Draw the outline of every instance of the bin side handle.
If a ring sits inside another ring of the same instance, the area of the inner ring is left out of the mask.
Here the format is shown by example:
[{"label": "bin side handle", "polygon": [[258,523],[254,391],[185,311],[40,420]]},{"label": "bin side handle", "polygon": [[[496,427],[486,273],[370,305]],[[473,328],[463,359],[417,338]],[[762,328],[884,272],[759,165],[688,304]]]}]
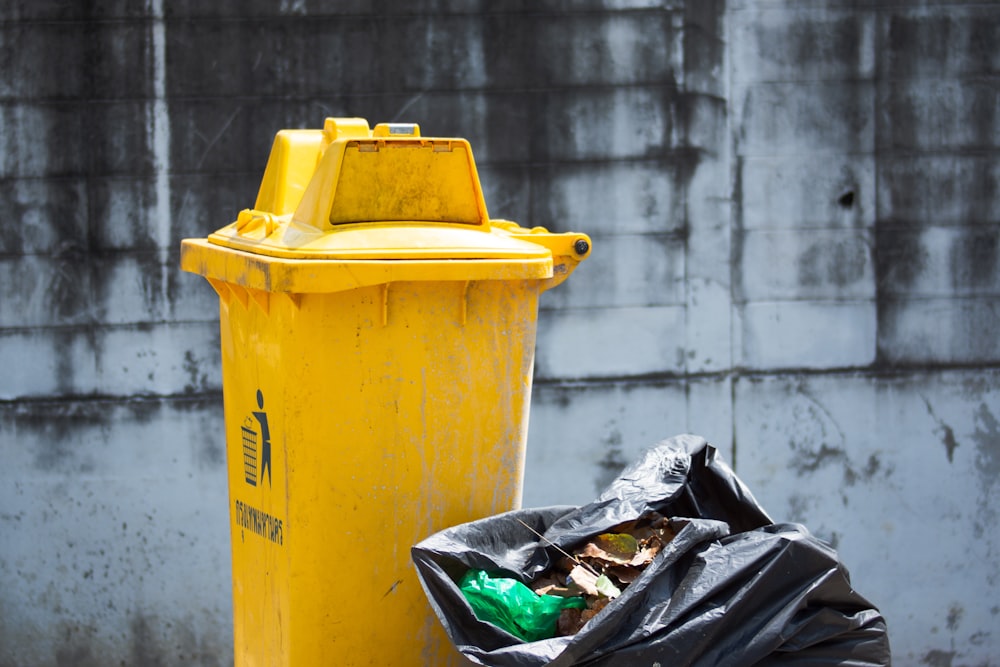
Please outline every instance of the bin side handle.
[{"label": "bin side handle", "polygon": [[506,220],[490,220],[491,227],[505,231],[511,237],[541,245],[549,249],[552,254],[553,266],[553,276],[541,282],[541,290],[545,291],[559,285],[569,277],[581,262],[589,256],[592,250],[592,240],[585,234],[572,232],[562,233],[552,233],[542,226],[529,229],[521,227],[516,223]]}]

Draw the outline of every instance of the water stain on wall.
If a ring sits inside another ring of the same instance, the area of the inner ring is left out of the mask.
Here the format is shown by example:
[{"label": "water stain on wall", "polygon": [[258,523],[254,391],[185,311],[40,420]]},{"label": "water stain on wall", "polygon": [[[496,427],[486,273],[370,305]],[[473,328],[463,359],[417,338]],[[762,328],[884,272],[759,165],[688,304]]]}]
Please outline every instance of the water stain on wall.
[{"label": "water stain on wall", "polygon": [[842,288],[855,284],[865,276],[869,252],[867,244],[861,239],[853,239],[819,243],[810,246],[798,259],[798,281],[800,285],[812,287],[824,285],[832,285]]},{"label": "water stain on wall", "polygon": [[927,252],[920,239],[920,230],[907,229],[888,224],[877,224],[875,231],[875,255],[876,293],[880,298],[906,293],[924,271],[929,258]]},{"label": "water stain on wall", "polygon": [[957,630],[964,612],[964,608],[958,603],[952,603],[948,609],[948,613],[946,617],[946,626],[950,631],[954,632]]},{"label": "water stain on wall", "polygon": [[33,464],[37,470],[48,473],[59,472],[88,472],[94,469],[95,462],[88,457],[81,458],[82,452],[73,442],[82,429],[104,430],[111,424],[112,418],[106,408],[85,402],[52,402],[39,405],[15,405],[4,409],[14,424],[14,432],[22,434],[37,445],[34,451]]},{"label": "water stain on wall", "polygon": [[598,474],[594,481],[594,488],[596,492],[600,492],[610,484],[622,471],[628,463],[624,455],[622,434],[616,427],[612,427],[608,433],[601,441],[604,453],[602,457],[598,462]]},{"label": "water stain on wall", "polygon": [[956,292],[967,292],[971,290],[996,288],[1000,283],[1000,275],[998,275],[998,246],[1000,246],[1000,227],[975,227],[962,230],[949,249],[949,264],[952,286]]},{"label": "water stain on wall", "polygon": [[152,630],[158,623],[156,618],[144,613],[138,612],[132,614],[129,626],[131,631],[130,642],[130,650],[131,663],[135,665],[146,665],[150,667],[162,667],[165,663],[166,655],[158,640],[160,633]]},{"label": "water stain on wall", "polygon": [[93,260],[86,248],[71,239],[66,239],[58,244],[53,255],[52,271],[47,277],[49,284],[45,292],[48,301],[47,308],[55,320],[66,324],[87,322],[92,307],[90,271]]},{"label": "water stain on wall", "polygon": [[940,438],[945,450],[949,464],[954,462],[954,454],[959,445],[956,439],[953,428],[941,420],[936,414],[928,398],[922,396],[928,413],[935,423],[934,433]]},{"label": "water stain on wall", "polygon": [[833,447],[823,442],[817,447],[810,447],[811,443],[792,440],[789,444],[795,454],[788,466],[799,476],[816,471],[825,465],[842,464],[848,460],[845,449]]},{"label": "water stain on wall", "polygon": [[989,490],[1000,478],[1000,422],[985,403],[981,403],[974,417],[975,430],[970,436],[975,443],[977,456],[976,461],[976,466],[984,491]]},{"label": "water stain on wall", "polygon": [[57,667],[100,667],[103,663],[94,656],[90,645],[76,643],[61,647],[56,651],[56,663]]},{"label": "water stain on wall", "polygon": [[924,654],[921,660],[921,664],[931,667],[953,667],[953,661],[957,655],[955,651],[931,650]]}]

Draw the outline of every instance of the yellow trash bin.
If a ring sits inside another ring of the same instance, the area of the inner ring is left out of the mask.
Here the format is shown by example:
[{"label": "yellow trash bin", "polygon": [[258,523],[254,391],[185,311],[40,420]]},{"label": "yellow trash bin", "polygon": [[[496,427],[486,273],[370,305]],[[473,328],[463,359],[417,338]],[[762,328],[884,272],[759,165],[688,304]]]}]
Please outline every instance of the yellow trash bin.
[{"label": "yellow trash bin", "polygon": [[416,124],[379,124],[372,130],[364,119],[328,119],[322,130],[283,130],[277,134],[254,208],[241,211],[236,221],[205,238],[182,241],[181,268],[205,276],[219,294],[232,553],[236,665],[440,665],[461,663],[426,601],[409,558],[410,545],[445,527],[516,508],[520,505],[539,293],[563,281],[591,250],[585,234],[554,234],[488,218],[470,146],[464,139],[422,137]]}]

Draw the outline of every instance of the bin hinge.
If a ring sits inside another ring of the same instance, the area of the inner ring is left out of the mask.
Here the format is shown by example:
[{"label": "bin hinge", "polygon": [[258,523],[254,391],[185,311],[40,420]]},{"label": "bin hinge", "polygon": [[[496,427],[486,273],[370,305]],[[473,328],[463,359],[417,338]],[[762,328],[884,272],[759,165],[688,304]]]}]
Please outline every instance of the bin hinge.
[{"label": "bin hinge", "polygon": [[553,276],[542,282],[541,289],[545,291],[562,283],[591,252],[591,240],[587,235],[578,233],[550,233],[546,228],[538,226],[529,229],[520,226],[515,222],[494,218],[490,223],[491,227],[501,229],[514,238],[542,245],[551,251],[553,264]]}]

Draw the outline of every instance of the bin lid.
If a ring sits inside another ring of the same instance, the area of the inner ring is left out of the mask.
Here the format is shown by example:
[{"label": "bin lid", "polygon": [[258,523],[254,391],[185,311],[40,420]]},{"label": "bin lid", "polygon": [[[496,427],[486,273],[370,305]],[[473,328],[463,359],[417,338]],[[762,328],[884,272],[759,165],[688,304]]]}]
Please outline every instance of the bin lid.
[{"label": "bin lid", "polygon": [[[329,120],[322,135],[309,137],[296,130],[276,139],[255,208],[241,211],[236,221],[208,236],[209,243],[266,256],[294,259],[363,259],[367,260],[426,259],[525,259],[551,257],[548,247],[514,237],[490,223],[471,149],[465,139],[421,137],[416,124],[380,124],[369,134],[353,125],[332,135]],[[296,203],[290,179],[302,179],[310,159],[316,166]],[[310,144],[311,150],[295,144]]]},{"label": "bin lid", "polygon": [[560,284],[590,252],[590,239],[582,233],[550,233],[542,227],[527,229],[509,221],[489,219],[470,145],[464,139],[422,137],[416,124],[378,124],[371,130],[366,120],[358,118],[327,118],[323,130],[283,130],[277,133],[254,207],[242,210],[235,221],[203,239],[184,239],[181,248],[181,268],[219,282],[266,292],[303,293],[336,291],[389,282],[416,280],[539,280],[542,291]]}]

